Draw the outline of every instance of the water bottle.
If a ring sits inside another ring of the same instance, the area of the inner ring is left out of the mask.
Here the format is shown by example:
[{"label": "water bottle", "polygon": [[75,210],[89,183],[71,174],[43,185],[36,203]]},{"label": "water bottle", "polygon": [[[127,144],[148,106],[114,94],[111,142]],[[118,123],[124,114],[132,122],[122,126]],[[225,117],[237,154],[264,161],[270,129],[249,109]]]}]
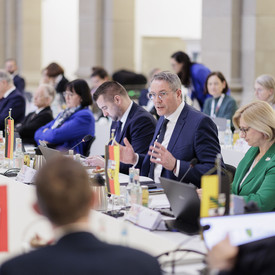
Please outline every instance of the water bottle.
[{"label": "water bottle", "polygon": [[142,203],[142,189],[140,185],[139,178],[139,169],[135,169],[134,180],[134,184],[132,185],[131,194],[131,204],[137,204],[141,205]]},{"label": "water bottle", "polygon": [[224,142],[225,148],[230,148],[228,149],[232,148],[232,142],[233,140],[231,128],[231,122],[229,119],[227,120],[226,129],[224,133]]},{"label": "water bottle", "polygon": [[127,191],[125,195],[125,202],[126,206],[130,205],[131,201],[130,202],[131,198],[131,191],[133,187],[134,183],[135,168],[131,167],[129,169],[129,179],[126,189]]},{"label": "water bottle", "polygon": [[16,138],[16,148],[13,159],[13,166],[14,168],[18,168],[21,169],[24,164],[24,154],[22,150],[22,140],[20,138]]},{"label": "water bottle", "polygon": [[3,137],[3,131],[0,131],[0,167],[4,167],[5,157],[5,145]]}]

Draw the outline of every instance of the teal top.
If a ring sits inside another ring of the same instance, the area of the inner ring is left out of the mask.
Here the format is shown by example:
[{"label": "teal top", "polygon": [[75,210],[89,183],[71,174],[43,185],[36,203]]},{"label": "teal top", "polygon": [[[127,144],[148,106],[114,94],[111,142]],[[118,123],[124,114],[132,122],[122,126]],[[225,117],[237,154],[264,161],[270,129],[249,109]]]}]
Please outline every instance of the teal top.
[{"label": "teal top", "polygon": [[[216,116],[217,117],[229,119],[231,120],[237,108],[236,102],[231,96],[225,95],[225,96],[221,105],[217,113],[215,114]],[[214,107],[215,110],[217,105],[219,98],[215,98],[215,100],[212,96],[211,98],[207,98],[204,104],[203,110],[203,114],[204,113],[210,116],[211,112],[211,108],[212,100],[216,101],[215,102]]]},{"label": "teal top", "polygon": [[232,185],[232,193],[238,195],[243,196],[246,202],[251,201],[255,201],[262,212],[263,211],[275,211],[275,148],[275,144],[273,144],[266,153],[253,168],[244,181],[240,187],[240,184],[242,180],[251,166],[255,158],[259,152],[259,147],[251,147],[246,154],[239,164],[236,171]]}]

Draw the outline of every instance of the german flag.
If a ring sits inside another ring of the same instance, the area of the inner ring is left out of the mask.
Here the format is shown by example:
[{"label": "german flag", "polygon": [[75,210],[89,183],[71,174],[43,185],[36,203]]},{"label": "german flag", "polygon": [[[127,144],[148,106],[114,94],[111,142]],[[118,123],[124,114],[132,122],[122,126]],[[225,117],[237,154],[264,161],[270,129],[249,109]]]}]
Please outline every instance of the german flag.
[{"label": "german flag", "polygon": [[120,196],[119,172],[119,165],[120,161],[119,154],[119,146],[117,145],[106,145],[105,148],[105,174],[108,192],[108,193]]},{"label": "german flag", "polygon": [[0,186],[0,233],[0,252],[7,252],[8,250],[8,223],[7,200],[7,186],[3,185],[4,186]]},{"label": "german flag", "polygon": [[6,119],[5,117],[5,157],[9,159],[13,159],[14,141],[14,121],[12,117],[11,116],[11,110],[13,109],[10,109],[9,111],[9,115]]}]

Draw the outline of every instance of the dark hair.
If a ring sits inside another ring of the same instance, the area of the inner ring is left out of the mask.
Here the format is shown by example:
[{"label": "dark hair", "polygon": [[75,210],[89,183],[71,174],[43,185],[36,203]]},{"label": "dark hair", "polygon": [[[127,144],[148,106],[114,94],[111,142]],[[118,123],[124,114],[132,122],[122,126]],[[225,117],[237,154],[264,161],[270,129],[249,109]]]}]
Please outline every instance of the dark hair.
[{"label": "dark hair", "polygon": [[102,79],[104,79],[104,78],[108,77],[108,73],[107,72],[104,68],[100,67],[92,67],[92,72],[91,77],[98,76]]},{"label": "dark hair", "polygon": [[182,64],[182,66],[181,70],[178,74],[178,76],[180,79],[183,86],[188,87],[190,86],[191,82],[191,75],[190,70],[192,63],[188,55],[185,53],[181,51],[179,51],[172,54],[171,58],[175,59],[178,63]]},{"label": "dark hair", "polygon": [[218,77],[219,78],[221,82],[225,82],[226,85],[225,86],[223,90],[222,89],[222,93],[226,94],[225,93],[228,91],[229,87],[228,89],[228,84],[224,76],[221,72],[217,71],[216,72],[212,72],[208,75],[204,84],[204,94],[208,94],[209,93],[208,91],[207,84],[210,77],[214,75]]},{"label": "dark hair", "polygon": [[50,77],[55,77],[61,74],[63,75],[64,73],[64,69],[58,64],[54,62],[51,63],[45,68],[47,76]]},{"label": "dark hair", "polygon": [[79,219],[89,214],[92,198],[92,194],[88,175],[83,165],[70,158],[60,156],[46,163],[38,172],[35,180],[38,203],[40,209],[43,215],[44,215],[53,223],[57,225],[64,225],[75,222]]},{"label": "dark hair", "polygon": [[67,82],[66,90],[77,93],[81,98],[82,99],[81,104],[82,107],[85,107],[91,105],[93,102],[91,94],[90,89],[86,81],[82,79],[77,79],[68,83]]},{"label": "dark hair", "polygon": [[128,96],[128,94],[126,90],[122,85],[115,81],[108,81],[106,82],[105,82],[99,86],[93,95],[94,102],[95,101],[97,101],[99,96],[102,95],[104,96],[105,100],[111,101],[111,103],[114,99],[114,97],[115,95]]}]

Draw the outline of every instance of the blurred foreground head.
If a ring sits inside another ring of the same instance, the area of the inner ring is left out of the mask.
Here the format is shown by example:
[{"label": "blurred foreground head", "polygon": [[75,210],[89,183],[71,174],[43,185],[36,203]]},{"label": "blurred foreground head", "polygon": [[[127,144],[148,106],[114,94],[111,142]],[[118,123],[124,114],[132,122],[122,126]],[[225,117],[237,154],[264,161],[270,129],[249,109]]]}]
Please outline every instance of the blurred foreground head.
[{"label": "blurred foreground head", "polygon": [[42,214],[48,218],[52,223],[58,226],[65,225],[79,221],[79,220],[88,216],[91,207],[92,197],[92,193],[88,175],[84,167],[79,163],[68,157],[62,156],[50,160],[52,161],[45,164],[38,172],[36,179],[36,187],[38,206]]}]

